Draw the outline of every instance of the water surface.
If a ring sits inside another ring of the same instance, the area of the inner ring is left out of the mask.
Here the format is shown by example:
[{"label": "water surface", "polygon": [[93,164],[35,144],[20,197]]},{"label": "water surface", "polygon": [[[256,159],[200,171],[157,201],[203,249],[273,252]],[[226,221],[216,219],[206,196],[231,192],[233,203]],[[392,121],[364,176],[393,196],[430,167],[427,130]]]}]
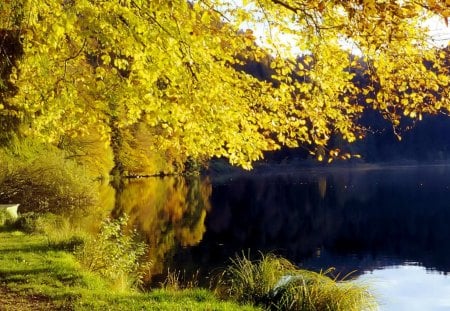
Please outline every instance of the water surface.
[{"label": "water surface", "polygon": [[284,169],[273,172],[255,172],[208,178],[171,178],[131,181],[121,194],[121,209],[129,214],[132,220],[145,234],[152,250],[151,260],[158,264],[152,269],[156,279],[169,268],[184,270],[191,274],[200,269],[200,275],[206,277],[209,272],[227,264],[229,258],[244,251],[248,253],[273,252],[284,256],[302,267],[319,271],[335,266],[335,274],[365,280],[370,279],[375,292],[379,293],[382,310],[437,310],[449,308],[450,280],[446,275],[450,270],[450,169],[446,166],[418,166],[414,167],[377,167],[318,169]]}]

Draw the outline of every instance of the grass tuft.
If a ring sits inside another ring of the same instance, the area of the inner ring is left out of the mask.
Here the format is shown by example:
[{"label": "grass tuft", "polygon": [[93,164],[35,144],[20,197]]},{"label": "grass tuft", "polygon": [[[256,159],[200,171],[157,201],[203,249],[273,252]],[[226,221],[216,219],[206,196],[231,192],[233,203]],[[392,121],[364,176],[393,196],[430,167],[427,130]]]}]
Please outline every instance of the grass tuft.
[{"label": "grass tuft", "polygon": [[224,273],[223,285],[225,286],[227,296],[242,303],[250,303],[261,306],[270,310],[291,310],[295,311],[318,310],[375,310],[377,306],[375,299],[365,286],[351,281],[338,281],[329,277],[331,270],[320,273],[299,269],[286,259],[269,254],[256,261],[252,261],[245,255],[235,257]]},{"label": "grass tuft", "polygon": [[169,269],[166,276],[164,281],[161,283],[161,287],[168,290],[175,290],[173,291],[180,290],[198,288],[199,280],[198,282],[199,275],[199,271],[196,271],[193,275],[188,275],[184,269],[184,271],[178,270],[174,270],[172,271]]}]

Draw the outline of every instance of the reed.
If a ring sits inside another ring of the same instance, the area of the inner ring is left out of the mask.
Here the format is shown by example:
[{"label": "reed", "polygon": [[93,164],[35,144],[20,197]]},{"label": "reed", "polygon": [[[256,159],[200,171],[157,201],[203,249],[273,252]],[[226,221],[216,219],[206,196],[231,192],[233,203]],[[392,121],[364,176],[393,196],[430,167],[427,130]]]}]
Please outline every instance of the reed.
[{"label": "reed", "polygon": [[194,289],[199,287],[199,273],[198,269],[194,274],[189,274],[184,270],[172,270],[168,269],[167,274],[163,282],[160,283],[161,287],[167,290],[173,290],[178,291],[176,290]]}]

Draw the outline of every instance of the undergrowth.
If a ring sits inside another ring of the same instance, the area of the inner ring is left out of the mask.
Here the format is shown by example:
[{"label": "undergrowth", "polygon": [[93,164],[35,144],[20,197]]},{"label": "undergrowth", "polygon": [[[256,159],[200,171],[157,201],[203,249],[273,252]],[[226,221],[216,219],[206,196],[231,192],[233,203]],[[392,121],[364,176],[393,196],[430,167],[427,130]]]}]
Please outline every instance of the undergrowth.
[{"label": "undergrowth", "polygon": [[[148,266],[146,262],[146,245],[140,241],[135,231],[127,229],[127,216],[112,220],[104,220],[97,235],[90,235],[83,233],[60,216],[51,214],[36,216],[32,214],[27,221],[16,220],[15,229],[21,229],[20,224],[35,223],[33,234],[15,234],[5,235],[14,227],[8,227],[3,233],[3,240],[0,239],[0,264],[5,265],[0,270],[0,281],[20,292],[43,293],[59,304],[66,305],[60,301],[62,296],[67,295],[73,300],[70,304],[79,310],[119,310],[129,305],[134,307],[129,310],[151,307],[156,310],[239,310],[243,309],[286,310],[337,310],[376,310],[376,301],[366,287],[351,281],[338,281],[329,277],[329,271],[318,273],[299,269],[286,259],[270,254],[253,261],[244,255],[235,257],[215,286],[208,290],[197,289],[197,277],[187,278],[185,274],[175,271],[169,271],[167,280],[161,284],[163,288],[145,293],[136,290]],[[36,273],[28,273],[30,266],[34,264]],[[216,297],[229,301],[235,301],[239,303],[223,302]],[[118,308],[110,308],[110,304],[117,304]],[[43,268],[39,264],[51,265]],[[2,249],[8,251],[1,254]]]}]

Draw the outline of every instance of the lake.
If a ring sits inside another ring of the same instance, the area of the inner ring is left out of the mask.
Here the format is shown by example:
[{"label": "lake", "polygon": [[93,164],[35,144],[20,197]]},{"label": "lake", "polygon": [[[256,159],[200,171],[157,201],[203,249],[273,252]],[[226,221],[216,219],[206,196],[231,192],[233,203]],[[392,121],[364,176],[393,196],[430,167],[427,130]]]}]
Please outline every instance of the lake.
[{"label": "lake", "polygon": [[450,269],[450,167],[442,165],[429,166],[369,166],[349,168],[271,168],[269,172],[262,170],[246,173],[184,178],[169,177],[131,180],[127,183],[120,196],[120,207],[114,214],[126,212],[134,224],[145,236],[150,248],[153,281],[158,282],[168,270],[182,270],[187,276],[198,272],[200,284],[207,284],[209,273],[227,264],[230,257],[243,252],[256,256],[259,251],[283,255],[301,267],[318,271],[334,267],[334,275],[368,282],[379,298],[381,310],[439,310],[450,309],[450,279],[447,275]]}]

